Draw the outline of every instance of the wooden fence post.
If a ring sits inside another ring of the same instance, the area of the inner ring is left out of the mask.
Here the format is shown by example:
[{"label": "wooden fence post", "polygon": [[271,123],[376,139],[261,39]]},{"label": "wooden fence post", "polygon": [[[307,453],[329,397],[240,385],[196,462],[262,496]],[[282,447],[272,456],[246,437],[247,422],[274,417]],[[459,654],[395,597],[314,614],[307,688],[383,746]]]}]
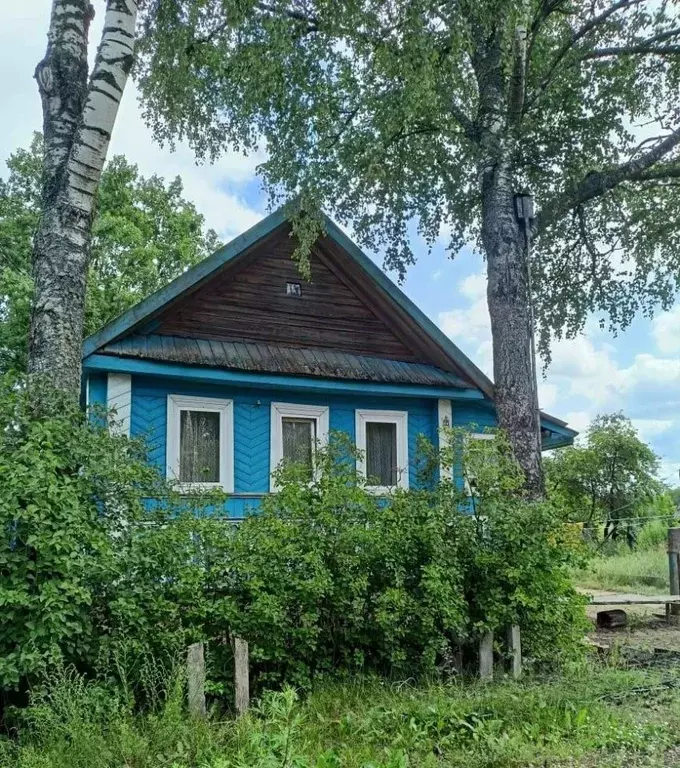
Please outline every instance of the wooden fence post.
[{"label": "wooden fence post", "polygon": [[188,647],[187,656],[187,678],[188,710],[191,715],[197,717],[205,717],[206,713],[205,686],[205,667],[204,644],[201,642],[192,644]]},{"label": "wooden fence post", "polygon": [[512,675],[514,679],[520,679],[522,672],[522,659],[521,644],[520,629],[519,625],[513,625],[507,629],[507,639],[508,649],[510,654],[511,668]]},{"label": "wooden fence post", "polygon": [[[680,527],[668,528],[668,547],[669,569],[669,586],[671,595],[680,595]],[[680,622],[680,605],[676,604],[670,604],[667,611],[667,615],[672,622],[676,623]]]},{"label": "wooden fence post", "polygon": [[234,666],[235,706],[238,717],[242,715],[248,710],[250,701],[249,682],[249,654],[248,643],[239,637],[233,637]]},{"label": "wooden fence post", "polygon": [[480,638],[479,647],[479,674],[482,681],[491,681],[493,678],[493,641],[494,639],[493,632],[487,632]]}]

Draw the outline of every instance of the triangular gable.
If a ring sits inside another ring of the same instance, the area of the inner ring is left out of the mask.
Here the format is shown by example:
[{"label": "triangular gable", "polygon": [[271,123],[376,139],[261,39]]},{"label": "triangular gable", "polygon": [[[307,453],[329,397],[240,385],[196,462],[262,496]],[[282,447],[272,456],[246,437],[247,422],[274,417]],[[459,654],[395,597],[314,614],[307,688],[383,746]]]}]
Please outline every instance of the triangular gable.
[{"label": "triangular gable", "polygon": [[[312,256],[312,284],[305,284],[290,258],[293,246],[283,209],[279,209],[160,290],[135,306],[86,339],[83,345],[83,357],[91,355],[101,348],[134,332],[203,337],[209,324],[210,311],[219,306],[220,290],[224,293],[224,318],[229,318],[228,299],[237,293],[229,281],[229,274],[247,283],[248,268],[252,270],[258,259],[270,257],[268,265],[278,281],[273,287],[253,274],[253,285],[259,280],[263,292],[261,305],[269,315],[271,289],[280,294],[283,282],[300,283],[307,292],[323,292],[323,287],[315,284],[315,273],[332,284],[332,289],[353,302],[364,336],[370,338],[372,332],[383,350],[379,357],[428,363],[455,373],[491,398],[493,384],[330,219],[324,216],[325,235],[319,240]],[[250,323],[241,321],[233,337],[250,338],[262,321],[256,314],[250,316]],[[336,325],[342,339],[355,344],[357,333],[350,327],[343,337],[343,321],[326,325]],[[252,289],[238,300],[252,304],[253,295]],[[339,346],[328,343],[326,336],[317,342],[322,346]],[[271,258],[273,245],[278,251],[279,260]],[[203,312],[200,308],[201,300],[210,302]],[[375,354],[376,350],[356,350],[365,354]],[[299,346],[305,347],[310,341],[302,339]],[[280,340],[290,344],[290,338]]]},{"label": "triangular gable", "polygon": [[428,363],[427,352],[420,349],[418,342],[386,311],[381,311],[371,289],[365,290],[353,285],[346,274],[350,258],[343,252],[337,260],[328,255],[321,239],[314,245],[309,256],[311,279],[305,281],[292,258],[296,246],[288,225],[284,224],[258,243],[245,258],[224,267],[194,291],[185,293],[161,312],[149,327],[149,331],[157,335],[228,342],[252,342],[304,349],[319,348],[404,362]]}]

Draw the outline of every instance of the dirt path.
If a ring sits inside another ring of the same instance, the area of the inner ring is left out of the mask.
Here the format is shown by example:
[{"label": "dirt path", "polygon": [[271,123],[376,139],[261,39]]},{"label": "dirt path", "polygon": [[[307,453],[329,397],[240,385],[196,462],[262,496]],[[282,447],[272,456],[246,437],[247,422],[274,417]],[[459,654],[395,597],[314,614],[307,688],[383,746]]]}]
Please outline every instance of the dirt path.
[{"label": "dirt path", "polygon": [[[589,638],[598,646],[604,648],[612,648],[616,646],[624,646],[634,650],[649,651],[658,650],[680,652],[680,626],[670,626],[665,622],[665,605],[612,605],[587,605],[586,614],[593,624],[593,629]],[[613,630],[597,629],[595,625],[597,612],[609,609],[624,609],[628,617],[628,627]],[[613,591],[597,590],[583,590],[589,594],[599,597],[621,594]]]}]

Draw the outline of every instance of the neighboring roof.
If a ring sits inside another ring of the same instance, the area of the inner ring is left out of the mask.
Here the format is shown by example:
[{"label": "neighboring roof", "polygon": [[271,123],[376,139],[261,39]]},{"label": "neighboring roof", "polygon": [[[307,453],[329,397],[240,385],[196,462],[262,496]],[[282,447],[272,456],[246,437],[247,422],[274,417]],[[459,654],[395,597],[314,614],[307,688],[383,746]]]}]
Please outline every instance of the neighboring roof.
[{"label": "neighboring roof", "polygon": [[[87,338],[83,344],[83,358],[99,351],[110,354],[150,357],[148,340],[146,353],[121,351],[142,343],[130,341],[127,348],[125,336],[137,338],[134,332],[144,327],[152,332],[149,323],[169,304],[188,292],[194,290],[257,243],[288,222],[282,207],[149,297],[136,305]],[[493,400],[493,383],[381,270],[378,266],[351,241],[327,216],[323,215],[323,226],[328,237],[346,253],[352,261],[393,303],[396,313],[399,309],[438,349],[443,362],[448,361],[491,400]],[[398,363],[382,360],[382,365],[402,367],[400,375],[451,375],[457,382],[454,386],[468,386],[457,376],[433,365]],[[368,369],[378,376],[377,358],[366,358],[335,352],[346,359],[353,357],[361,360],[362,371]],[[565,422],[543,413],[542,418],[555,424],[561,432],[577,433],[567,428]],[[333,367],[326,350],[317,354],[319,361],[309,364]],[[182,339],[178,349],[176,336],[173,343],[179,354],[185,354],[192,345]],[[291,358],[281,347],[274,356],[282,366]],[[238,359],[239,355],[233,355],[223,341],[225,357]],[[296,351],[309,356],[310,347]],[[331,376],[330,372],[311,375]],[[350,369],[356,361],[346,363]],[[407,374],[405,366],[413,366]],[[325,358],[326,362],[322,364],[320,358]]]},{"label": "neighboring roof", "polygon": [[104,354],[162,361],[274,373],[307,375],[334,378],[420,385],[445,386],[465,389],[469,386],[455,374],[430,365],[377,358],[317,347],[296,348],[264,343],[218,341],[149,334],[151,335],[132,335],[106,345],[99,351]]}]

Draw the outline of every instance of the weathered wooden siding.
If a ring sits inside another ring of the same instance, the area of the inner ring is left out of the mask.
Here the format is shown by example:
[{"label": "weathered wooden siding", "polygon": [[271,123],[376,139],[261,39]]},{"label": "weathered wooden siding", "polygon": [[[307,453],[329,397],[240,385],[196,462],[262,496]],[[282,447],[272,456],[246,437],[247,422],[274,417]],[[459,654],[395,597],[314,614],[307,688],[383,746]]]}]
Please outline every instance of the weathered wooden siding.
[{"label": "weathered wooden siding", "polygon": [[280,391],[243,389],[226,389],[208,386],[185,385],[159,378],[134,376],[132,386],[132,403],[131,436],[145,438],[149,446],[151,461],[164,471],[166,463],[167,394],[176,394],[227,398],[234,400],[234,497],[229,500],[227,510],[230,516],[239,517],[258,506],[257,496],[269,491],[270,451],[270,406],[272,400],[326,406],[330,408],[330,429],[347,433],[351,439],[355,439],[355,409],[360,408],[391,409],[408,411],[409,434],[408,438],[412,485],[417,487],[417,474],[414,469],[417,458],[417,440],[420,433],[432,441],[437,441],[437,401],[433,399],[399,398],[381,398],[284,394]]},{"label": "weathered wooden siding", "polygon": [[[366,297],[358,295],[342,278],[342,273],[318,247],[311,254],[311,282],[303,279],[291,257],[295,247],[294,241],[285,229],[280,231],[236,269],[229,269],[166,310],[152,327],[152,333],[172,336],[230,341],[246,340],[282,344],[298,347],[308,346],[329,348],[402,361],[428,361],[389,322],[385,316],[379,313]],[[301,296],[286,295],[286,283],[300,284]]]}]

